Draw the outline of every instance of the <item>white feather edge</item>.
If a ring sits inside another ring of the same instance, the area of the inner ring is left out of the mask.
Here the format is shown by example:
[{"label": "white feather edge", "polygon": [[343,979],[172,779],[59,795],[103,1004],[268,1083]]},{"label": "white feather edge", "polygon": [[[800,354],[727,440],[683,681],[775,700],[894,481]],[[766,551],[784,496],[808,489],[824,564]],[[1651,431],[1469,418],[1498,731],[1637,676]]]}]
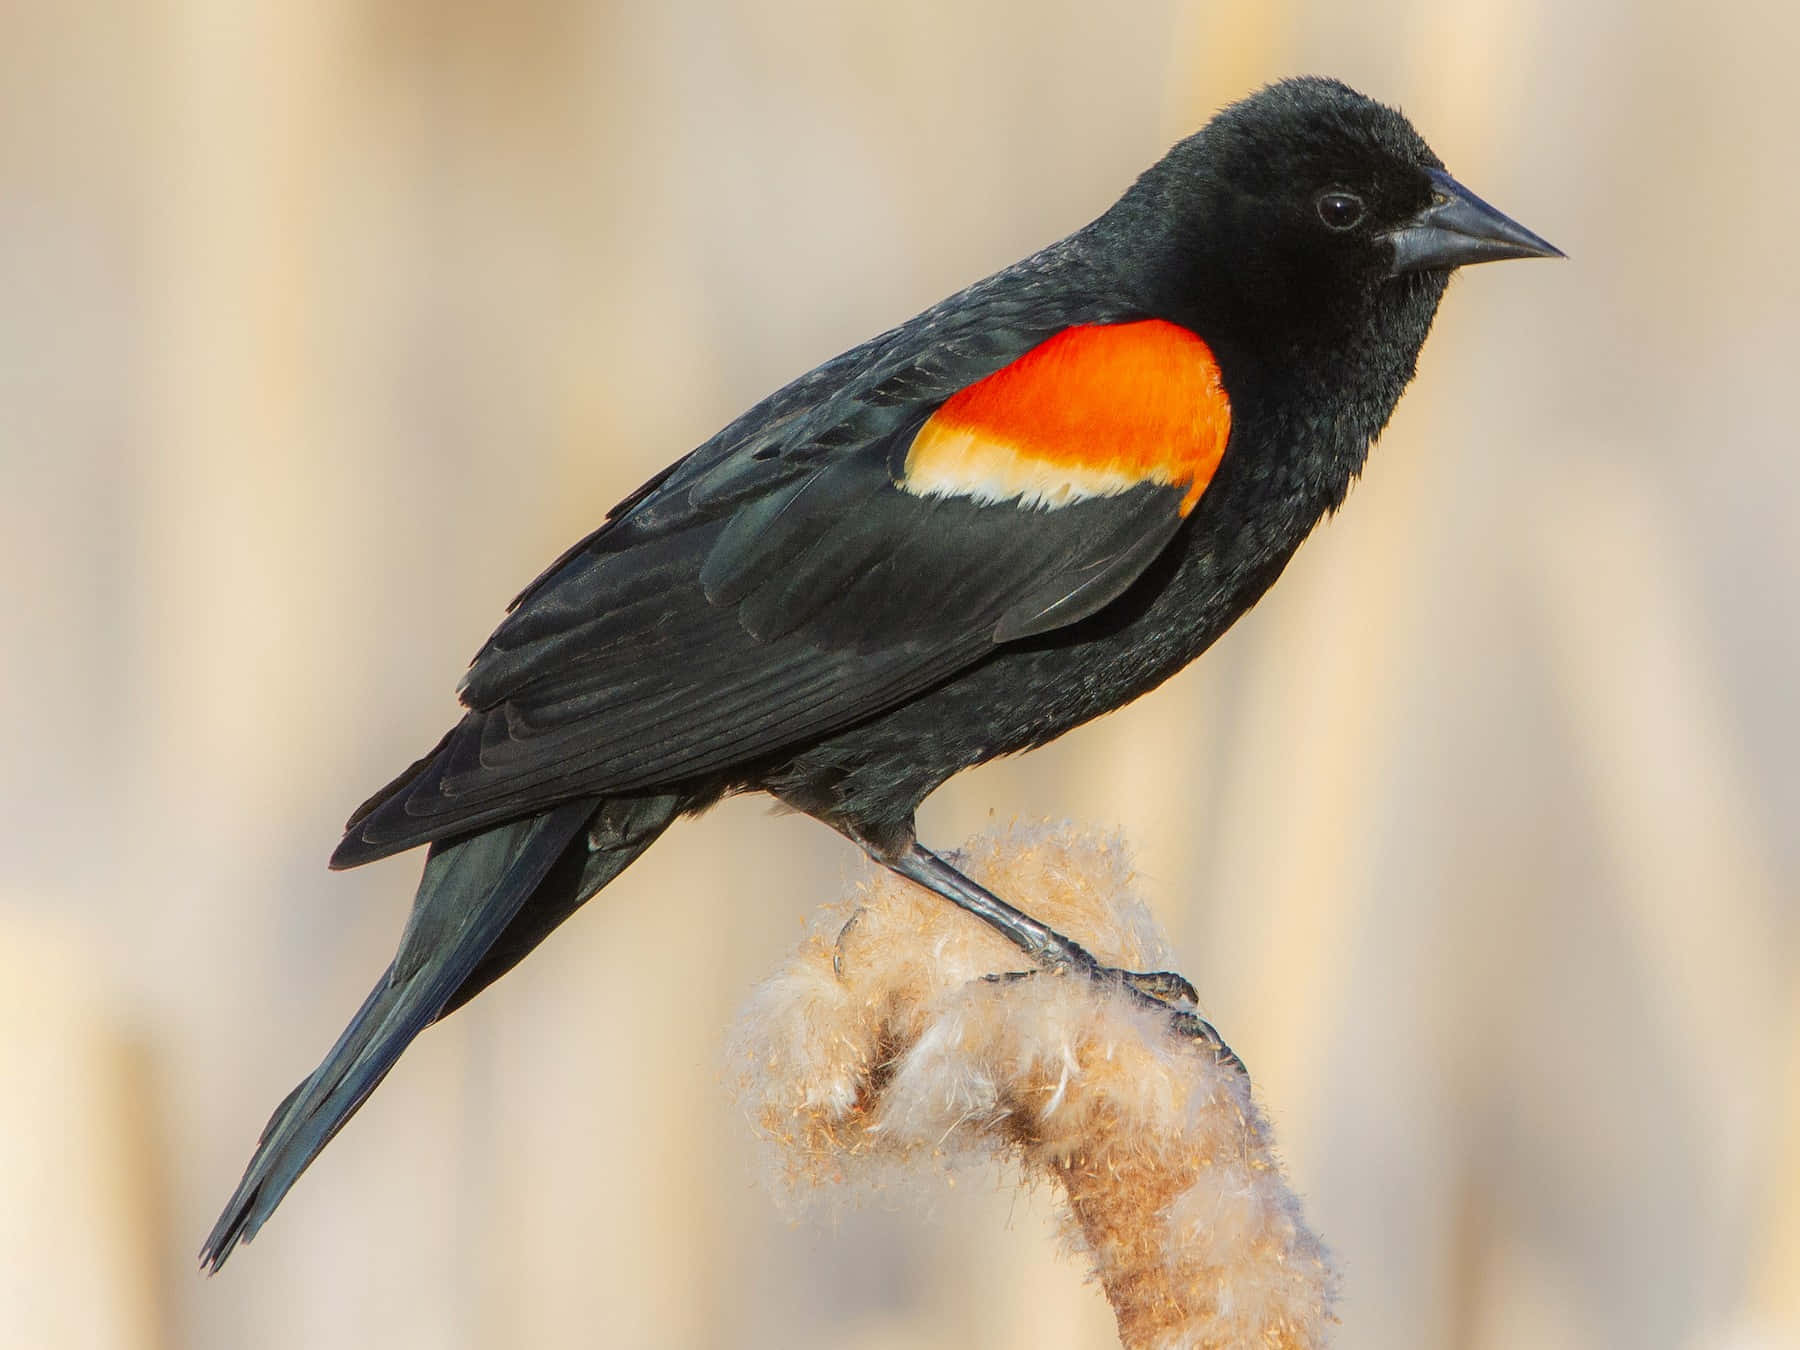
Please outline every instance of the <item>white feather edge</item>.
[{"label": "white feather edge", "polygon": [[1145,475],[1120,468],[1069,465],[1034,456],[1012,444],[961,428],[928,427],[922,429],[909,451],[900,488],[916,496],[967,497],[984,506],[1015,501],[1021,507],[1054,509],[1082,499],[1120,495],[1147,481],[1167,484],[1173,480],[1162,474]]}]

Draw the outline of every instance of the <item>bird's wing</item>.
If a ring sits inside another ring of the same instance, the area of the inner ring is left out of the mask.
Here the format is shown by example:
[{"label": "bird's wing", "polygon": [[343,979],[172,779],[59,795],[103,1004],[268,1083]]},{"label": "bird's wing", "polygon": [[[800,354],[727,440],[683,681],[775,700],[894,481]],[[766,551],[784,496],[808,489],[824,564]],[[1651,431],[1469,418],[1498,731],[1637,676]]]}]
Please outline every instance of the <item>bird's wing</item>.
[{"label": "bird's wing", "polygon": [[535,811],[568,797],[637,789],[729,773],[884,710],[980,660],[998,644],[1036,636],[1084,619],[1124,592],[1168,543],[1210,479],[1229,437],[1229,408],[1211,354],[1195,335],[1159,319],[1013,330],[1013,350],[960,357],[950,341],[924,342],[900,362],[875,344],[843,359],[865,369],[838,373],[835,391],[766,409],[733,444],[710,443],[630,498],[604,527],[527,590],[473,663],[462,690],[469,713],[435,750],[358,811],[333,862],[342,866]]}]

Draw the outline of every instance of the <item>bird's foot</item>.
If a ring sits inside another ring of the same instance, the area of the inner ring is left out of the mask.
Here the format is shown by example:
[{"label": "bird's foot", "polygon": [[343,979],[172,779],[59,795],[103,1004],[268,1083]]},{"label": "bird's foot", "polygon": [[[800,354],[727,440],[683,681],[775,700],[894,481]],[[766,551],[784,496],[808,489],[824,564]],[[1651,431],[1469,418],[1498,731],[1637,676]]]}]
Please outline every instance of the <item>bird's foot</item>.
[{"label": "bird's foot", "polygon": [[1178,973],[1169,971],[1139,972],[1104,966],[1082,948],[1074,947],[1074,953],[1065,958],[1061,952],[1047,959],[1041,969],[1004,972],[984,977],[990,981],[1005,982],[1034,977],[1042,973],[1082,975],[1104,986],[1121,987],[1132,999],[1166,1013],[1177,1034],[1206,1044],[1220,1064],[1248,1077],[1246,1067],[1213,1026],[1197,1014],[1198,995],[1191,983]]}]

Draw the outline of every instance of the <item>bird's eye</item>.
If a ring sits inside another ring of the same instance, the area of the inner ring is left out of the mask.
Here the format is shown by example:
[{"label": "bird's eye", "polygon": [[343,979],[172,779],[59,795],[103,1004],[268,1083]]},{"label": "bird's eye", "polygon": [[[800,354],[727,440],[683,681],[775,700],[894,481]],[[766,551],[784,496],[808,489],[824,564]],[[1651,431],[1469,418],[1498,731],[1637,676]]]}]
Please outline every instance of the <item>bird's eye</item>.
[{"label": "bird's eye", "polygon": [[1335,231],[1348,231],[1361,222],[1365,213],[1364,203],[1358,196],[1341,190],[1331,190],[1319,195],[1316,206],[1319,217],[1326,226]]}]

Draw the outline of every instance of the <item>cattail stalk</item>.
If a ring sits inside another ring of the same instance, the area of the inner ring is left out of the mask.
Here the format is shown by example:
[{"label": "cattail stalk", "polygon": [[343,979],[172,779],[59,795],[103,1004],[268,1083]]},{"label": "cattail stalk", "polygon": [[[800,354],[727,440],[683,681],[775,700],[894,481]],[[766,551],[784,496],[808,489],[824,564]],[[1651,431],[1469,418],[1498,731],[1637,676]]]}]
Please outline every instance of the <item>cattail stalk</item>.
[{"label": "cattail stalk", "polygon": [[[1055,1185],[1066,1202],[1065,1225],[1116,1312],[1122,1343],[1131,1350],[1321,1346],[1328,1340],[1337,1278],[1324,1248],[1304,1223],[1245,1077],[1203,1042],[1178,1034],[1166,1013],[1083,976],[1020,971],[1021,957],[1004,939],[940,899],[891,875],[877,872],[817,917],[808,936],[779,972],[758,988],[739,1022],[732,1053],[740,1095],[760,1133],[773,1142],[782,1180],[800,1192],[840,1182],[893,1185],[898,1177],[995,1159]],[[959,867],[1116,966],[1137,970],[1168,969],[1167,943],[1133,888],[1129,858],[1118,841],[1059,829],[990,830],[957,856]]]}]

